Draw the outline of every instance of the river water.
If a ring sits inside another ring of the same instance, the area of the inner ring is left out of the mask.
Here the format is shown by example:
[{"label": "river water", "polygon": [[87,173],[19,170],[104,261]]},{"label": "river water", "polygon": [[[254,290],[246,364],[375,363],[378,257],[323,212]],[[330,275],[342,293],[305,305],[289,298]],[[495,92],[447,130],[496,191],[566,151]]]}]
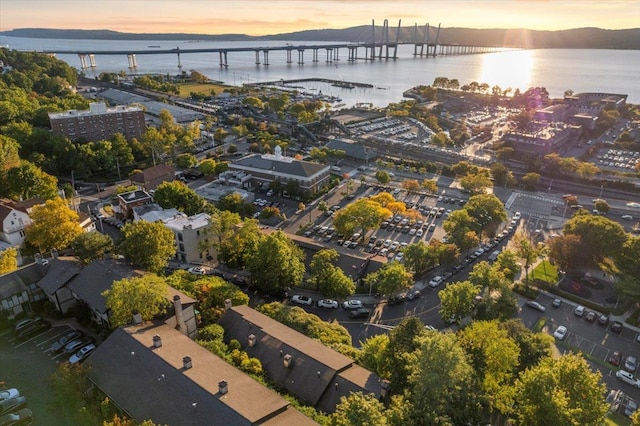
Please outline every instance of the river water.
[{"label": "river water", "polygon": [[[401,45],[398,49],[398,59],[348,62],[346,48],[339,52],[339,60],[328,63],[323,48],[318,51],[319,62],[312,63],[312,49],[304,52],[304,65],[297,65],[298,56],[296,49],[292,53],[293,64],[286,64],[286,52],[269,52],[269,66],[256,65],[254,52],[229,52],[227,68],[220,68],[218,53],[203,53],[181,54],[182,71],[197,70],[212,79],[235,85],[249,83],[306,78],[319,78],[372,84],[374,88],[340,88],[324,83],[304,83],[305,88],[341,98],[343,103],[350,106],[358,102],[369,102],[379,107],[402,100],[404,91],[417,85],[431,85],[436,77],[457,78],[462,86],[473,81],[524,91],[530,87],[545,87],[552,97],[561,97],[568,88],[576,92],[602,92],[628,95],[628,103],[640,104],[640,50],[610,50],[550,49],[512,51],[495,53],[423,58],[413,56],[413,45]],[[150,46],[159,46],[163,49],[171,49],[285,46],[286,41],[234,42],[143,40],[131,41],[97,40],[39,39],[0,36],[0,45],[19,50],[154,50]],[[97,68],[84,71],[89,76],[95,76],[101,72],[154,73],[179,73],[177,56],[165,54],[137,55],[137,70],[129,70],[127,56],[96,55]],[[81,66],[78,55],[58,54],[58,58],[77,68]],[[318,45],[326,42],[304,42],[290,41],[295,45]],[[364,56],[364,48],[360,48],[357,55]]]}]

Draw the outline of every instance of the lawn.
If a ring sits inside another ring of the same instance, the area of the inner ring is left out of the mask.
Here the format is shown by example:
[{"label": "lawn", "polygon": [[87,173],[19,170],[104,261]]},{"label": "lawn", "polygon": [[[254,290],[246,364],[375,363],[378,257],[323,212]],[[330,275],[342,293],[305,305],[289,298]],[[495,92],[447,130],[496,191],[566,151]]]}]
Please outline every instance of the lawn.
[{"label": "lawn", "polygon": [[558,268],[550,263],[546,260],[544,260],[536,266],[533,271],[529,274],[528,279],[530,280],[534,280],[538,279],[549,283],[554,284],[558,282]]},{"label": "lawn", "polygon": [[181,83],[177,85],[181,93],[179,95],[182,97],[189,97],[192,92],[200,93],[210,97],[212,89],[217,94],[221,93],[221,92],[230,87],[224,85],[209,83]]}]

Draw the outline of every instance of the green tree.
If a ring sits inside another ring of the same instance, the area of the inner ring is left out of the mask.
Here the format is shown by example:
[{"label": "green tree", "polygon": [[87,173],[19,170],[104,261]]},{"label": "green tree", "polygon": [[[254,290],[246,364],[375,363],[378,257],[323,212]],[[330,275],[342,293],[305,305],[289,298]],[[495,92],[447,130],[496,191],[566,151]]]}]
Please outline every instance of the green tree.
[{"label": "green tree", "polygon": [[378,334],[368,338],[361,344],[361,348],[358,360],[360,365],[372,371],[373,371],[381,377],[385,378],[385,376],[388,372],[386,368],[387,359],[386,358],[386,352],[389,341],[389,336],[386,334]]},{"label": "green tree", "polygon": [[497,268],[485,261],[481,261],[473,266],[472,272],[469,275],[469,280],[473,285],[478,287],[481,289],[487,288],[491,291],[499,289],[506,288],[508,284],[506,279],[500,268]]},{"label": "green tree", "polygon": [[178,155],[175,160],[175,163],[178,168],[183,169],[188,169],[194,167],[197,163],[197,158],[192,154],[188,153],[185,153]]},{"label": "green tree", "polygon": [[304,255],[300,248],[295,245],[282,231],[278,230],[259,241],[255,252],[249,254],[245,264],[251,274],[251,278],[254,284],[263,291],[280,292],[291,286],[298,286],[302,281],[305,272]]},{"label": "green tree", "polygon": [[405,257],[404,264],[406,268],[414,272],[415,277],[421,277],[432,267],[439,262],[438,252],[432,246],[428,246],[422,241],[418,241],[417,243],[409,244],[403,251]]},{"label": "green tree", "polygon": [[516,384],[515,407],[515,425],[549,425],[554,424],[561,425],[602,425],[609,405],[605,402],[606,385],[600,381],[601,375],[598,370],[592,370],[588,363],[579,355],[570,354],[556,358],[548,357],[542,359],[540,363],[523,372]]},{"label": "green tree", "polygon": [[474,298],[480,293],[480,289],[469,281],[450,283],[446,288],[440,291],[439,296],[441,300],[440,315],[443,320],[447,321],[451,320],[455,321],[459,321],[472,312],[474,305]]},{"label": "green tree", "polygon": [[485,234],[491,237],[494,235],[499,225],[506,220],[507,216],[504,205],[500,199],[493,194],[483,194],[472,196],[463,208],[468,213],[470,217],[474,219],[474,227],[471,228],[479,235]]},{"label": "green tree", "polygon": [[516,276],[519,271],[520,273],[520,267],[517,262],[517,258],[514,252],[510,249],[506,249],[501,251],[493,265],[493,266],[503,274],[508,281],[513,281]]},{"label": "green tree", "polygon": [[145,321],[151,320],[157,316],[166,312],[167,308],[170,303],[167,298],[168,294],[168,287],[163,278],[153,274],[147,274],[141,277],[126,278],[113,282],[112,288],[102,293],[102,295],[106,299],[105,303],[111,312],[110,323],[113,328],[132,323],[132,312],[138,312]]},{"label": "green tree", "polygon": [[20,147],[19,143],[14,139],[8,136],[0,134],[0,176],[5,172],[11,168],[19,166],[20,160],[18,151]]},{"label": "green tree", "polygon": [[314,283],[317,290],[321,291],[326,297],[338,299],[343,299],[355,291],[355,284],[339,267],[335,266],[335,262],[339,259],[339,255],[334,249],[324,249],[317,252],[312,258],[310,264],[310,269],[311,279]]},{"label": "green tree", "polygon": [[435,179],[424,179],[421,184],[422,188],[426,191],[434,194],[438,193],[438,188],[437,183]]},{"label": "green tree", "polygon": [[162,207],[166,209],[175,208],[183,212],[188,216],[191,216],[203,212],[207,203],[205,199],[197,194],[190,188],[181,181],[173,181],[171,182],[162,182],[156,189],[154,195],[154,200]]},{"label": "green tree", "polygon": [[218,209],[224,211],[228,211],[236,213],[243,217],[247,217],[252,215],[255,211],[254,206],[244,201],[241,195],[235,191],[224,196],[218,201],[217,205]]},{"label": "green tree", "polygon": [[567,271],[571,271],[581,267],[584,262],[584,244],[580,236],[570,234],[556,237],[548,241],[549,257],[553,259],[562,270]]},{"label": "green tree", "polygon": [[379,293],[389,295],[410,287],[413,283],[412,274],[406,270],[403,264],[398,262],[392,262],[386,264],[378,270],[366,276],[365,283],[370,286],[376,288]]},{"label": "green tree", "polygon": [[31,218],[33,223],[28,226],[26,230],[26,240],[32,245],[42,251],[48,251],[55,248],[60,250],[68,247],[75,237],[84,232],[79,224],[79,218],[77,213],[69,208],[61,198],[56,198],[51,200],[46,201],[44,205],[34,206],[31,213]]},{"label": "green tree", "polygon": [[513,339],[520,349],[519,364],[517,368],[517,372],[521,372],[535,366],[544,358],[552,357],[555,344],[553,337],[543,332],[534,332],[525,326],[521,319],[515,318],[499,323],[499,327],[506,330],[511,339]]},{"label": "green tree", "polygon": [[230,233],[225,233],[224,238],[220,243],[218,250],[218,259],[229,267],[240,269],[246,267],[248,256],[255,254],[258,248],[259,243],[265,238],[260,230],[258,222],[252,219],[246,220],[239,226],[234,226]]},{"label": "green tree", "polygon": [[216,172],[216,164],[215,160],[211,159],[207,158],[209,159],[204,159],[198,166],[199,171],[203,173],[206,176],[211,176],[215,174]]},{"label": "green tree", "polygon": [[361,238],[365,238],[366,234],[370,229],[378,227],[383,220],[389,218],[392,214],[390,210],[382,206],[372,199],[360,199],[335,213],[333,224],[337,232],[348,236],[357,230],[361,230]]},{"label": "green tree", "polygon": [[476,228],[475,220],[471,217],[465,209],[454,210],[443,223],[443,227],[449,237],[449,241],[457,246],[462,251],[467,250],[477,245],[478,239],[477,235],[473,229]]},{"label": "green tree", "polygon": [[477,424],[482,420],[481,401],[473,369],[468,362],[468,356],[462,348],[453,333],[425,333],[419,342],[415,357],[411,358],[411,373],[409,377],[409,389],[405,404],[409,412],[409,421],[405,424],[420,425],[438,425]]},{"label": "green tree", "polygon": [[376,171],[375,176],[376,179],[380,184],[385,185],[389,183],[391,179],[389,174],[385,171],[383,170],[380,170]]},{"label": "green tree", "polygon": [[87,264],[96,259],[100,259],[104,257],[105,253],[111,252],[114,248],[114,244],[112,238],[108,235],[100,233],[96,231],[84,232],[78,235],[71,243],[71,247],[82,263]]},{"label": "green tree", "polygon": [[524,232],[518,232],[514,237],[512,241],[512,245],[514,252],[517,257],[523,261],[525,270],[526,278],[528,281],[528,272],[530,267],[539,256],[539,251],[537,248],[530,240]]},{"label": "green tree", "polygon": [[485,192],[486,189],[491,187],[492,183],[489,177],[483,174],[479,173],[475,174],[473,173],[469,173],[460,179],[460,186],[464,189],[468,191],[473,195],[486,193]]},{"label": "green tree", "polygon": [[384,376],[390,380],[390,388],[393,394],[401,394],[408,388],[409,378],[414,371],[415,357],[415,352],[420,343],[419,338],[424,332],[424,326],[420,320],[416,317],[410,317],[405,319],[389,332],[389,340],[384,353],[386,361],[385,368],[386,372]]},{"label": "green tree", "polygon": [[619,277],[614,284],[621,297],[632,303],[640,299],[640,236],[634,235],[629,237],[623,246],[621,251],[616,260],[616,264],[620,270]]},{"label": "green tree", "polygon": [[611,207],[610,206],[605,200],[596,200],[593,207],[601,213],[607,213],[609,212]]},{"label": "green tree", "polygon": [[617,256],[627,239],[627,235],[620,224],[602,216],[588,214],[584,215],[577,214],[567,221],[563,227],[564,234],[578,235],[582,239],[584,250],[584,258],[592,257],[595,262],[599,261],[607,257],[615,258]]},{"label": "green tree", "polygon": [[384,426],[388,424],[385,412],[385,406],[372,394],[364,394],[361,392],[355,392],[346,397],[341,397],[335,412],[331,415],[330,426],[368,426],[373,425],[380,426]]},{"label": "green tree", "polygon": [[152,222],[140,221],[125,225],[122,229],[124,238],[119,248],[126,258],[133,264],[154,272],[160,272],[167,264],[169,259],[175,255],[176,249],[174,237],[174,233],[161,222]]},{"label": "green tree", "polygon": [[22,161],[20,165],[9,169],[6,173],[5,180],[5,187],[3,193],[6,196],[16,200],[23,199],[28,199],[36,197],[40,197],[50,201],[58,196],[57,182],[57,178],[44,172],[37,166],[27,161]]},{"label": "green tree", "polygon": [[522,183],[527,190],[534,191],[540,181],[541,176],[537,173],[531,172],[529,172],[522,177]]},{"label": "green tree", "polygon": [[6,274],[10,272],[14,271],[18,269],[17,256],[17,251],[14,247],[10,247],[0,252],[0,275]]}]

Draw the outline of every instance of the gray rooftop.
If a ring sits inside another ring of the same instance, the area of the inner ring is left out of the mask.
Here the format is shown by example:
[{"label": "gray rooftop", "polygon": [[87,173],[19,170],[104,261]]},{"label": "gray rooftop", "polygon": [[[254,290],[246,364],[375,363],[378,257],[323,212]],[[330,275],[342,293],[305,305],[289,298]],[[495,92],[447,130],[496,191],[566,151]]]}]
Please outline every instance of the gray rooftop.
[{"label": "gray rooftop", "polygon": [[0,275],[0,300],[8,298],[27,290],[27,288],[30,284],[38,282],[44,275],[47,268],[37,263],[34,263],[29,265],[8,273]]},{"label": "gray rooftop", "polygon": [[46,275],[38,282],[38,286],[48,295],[53,295],[58,290],[66,284],[81,271],[82,265],[76,260],[72,258],[55,258],[50,261],[48,266]]},{"label": "gray rooftop", "polygon": [[[181,425],[292,425],[301,426],[317,424],[289,406],[289,402],[169,326],[146,323],[141,325],[118,329],[108,337],[84,363],[90,367],[89,378],[132,418],[139,422],[149,418],[156,424]],[[218,384],[223,380],[228,383],[228,393],[220,394]],[[185,356],[191,357],[192,367],[186,370],[182,361]],[[154,347],[153,338],[157,334],[163,344],[159,347]]]},{"label": "gray rooftop", "polygon": [[329,166],[321,164],[292,159],[292,161],[283,161],[279,160],[274,156],[268,156],[257,154],[252,154],[234,161],[230,166],[239,166],[274,174],[274,176],[281,175],[285,175],[301,177],[310,177],[325,170],[329,170]]}]

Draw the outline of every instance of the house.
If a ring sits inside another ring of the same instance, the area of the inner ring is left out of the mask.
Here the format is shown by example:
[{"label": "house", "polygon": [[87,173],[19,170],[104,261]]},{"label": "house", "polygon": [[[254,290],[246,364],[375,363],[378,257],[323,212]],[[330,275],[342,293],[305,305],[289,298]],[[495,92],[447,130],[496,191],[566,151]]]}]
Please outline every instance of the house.
[{"label": "house", "polygon": [[348,139],[332,138],[326,143],[325,147],[329,149],[343,151],[347,159],[353,160],[359,163],[368,165],[370,161],[375,161],[378,155],[377,151],[373,148],[369,148],[364,145]]},{"label": "house", "polygon": [[28,225],[32,223],[29,214],[34,203],[41,204],[45,202],[40,199],[34,199],[21,202],[16,202],[5,199],[0,199],[0,240],[4,241],[12,245],[17,246],[21,245],[24,241],[26,236],[26,229]]},{"label": "house", "polygon": [[37,262],[0,276],[0,311],[3,311],[10,320],[22,313],[31,311],[31,302],[35,302],[47,298],[37,285],[37,282],[44,276],[47,267]]},{"label": "house", "polygon": [[188,217],[184,215],[177,215],[164,221],[165,226],[174,232],[176,247],[175,259],[179,262],[186,263],[202,263],[209,260],[213,260],[213,253],[208,250],[202,250],[201,245],[205,242],[207,235],[206,231],[211,222],[211,217],[205,213],[201,213]]},{"label": "house", "polygon": [[175,175],[176,169],[171,166],[161,164],[149,168],[135,174],[130,177],[132,184],[137,185],[147,191],[155,190],[162,182],[171,182],[175,180]]},{"label": "house", "polygon": [[225,331],[225,341],[236,339],[249,356],[258,358],[261,362],[266,375],[278,385],[297,397],[302,403],[311,405],[327,413],[333,413],[341,397],[346,397],[353,392],[373,393],[377,398],[386,398],[386,387],[375,374],[357,365],[354,361],[338,352],[247,306],[236,306],[228,309],[219,321]]},{"label": "house", "polygon": [[125,219],[133,219],[133,208],[135,207],[142,206],[147,204],[151,204],[153,201],[152,197],[147,192],[143,190],[138,189],[136,190],[120,194],[119,193],[117,197],[120,210],[121,213]]},{"label": "house", "polygon": [[92,354],[84,363],[89,367],[88,378],[115,404],[138,423],[148,419],[157,424],[180,425],[226,425],[304,426],[317,424],[290,406],[289,402],[176,330],[171,325],[160,323],[143,323],[115,330]]},{"label": "house", "polygon": [[251,175],[251,179],[246,180],[246,186],[267,186],[275,181],[279,181],[285,184],[291,182],[297,184],[301,191],[314,193],[324,186],[329,182],[330,174],[330,166],[296,159],[282,155],[281,147],[277,146],[274,150],[275,154],[252,154],[239,159],[229,164],[229,171],[234,172],[241,172],[248,175]]},{"label": "house", "polygon": [[69,257],[55,257],[49,261],[46,274],[37,283],[38,287],[44,292],[49,301],[53,303],[57,310],[63,314],[67,313],[69,309],[77,302],[71,291],[66,285],[82,271],[82,265],[75,258]]}]

